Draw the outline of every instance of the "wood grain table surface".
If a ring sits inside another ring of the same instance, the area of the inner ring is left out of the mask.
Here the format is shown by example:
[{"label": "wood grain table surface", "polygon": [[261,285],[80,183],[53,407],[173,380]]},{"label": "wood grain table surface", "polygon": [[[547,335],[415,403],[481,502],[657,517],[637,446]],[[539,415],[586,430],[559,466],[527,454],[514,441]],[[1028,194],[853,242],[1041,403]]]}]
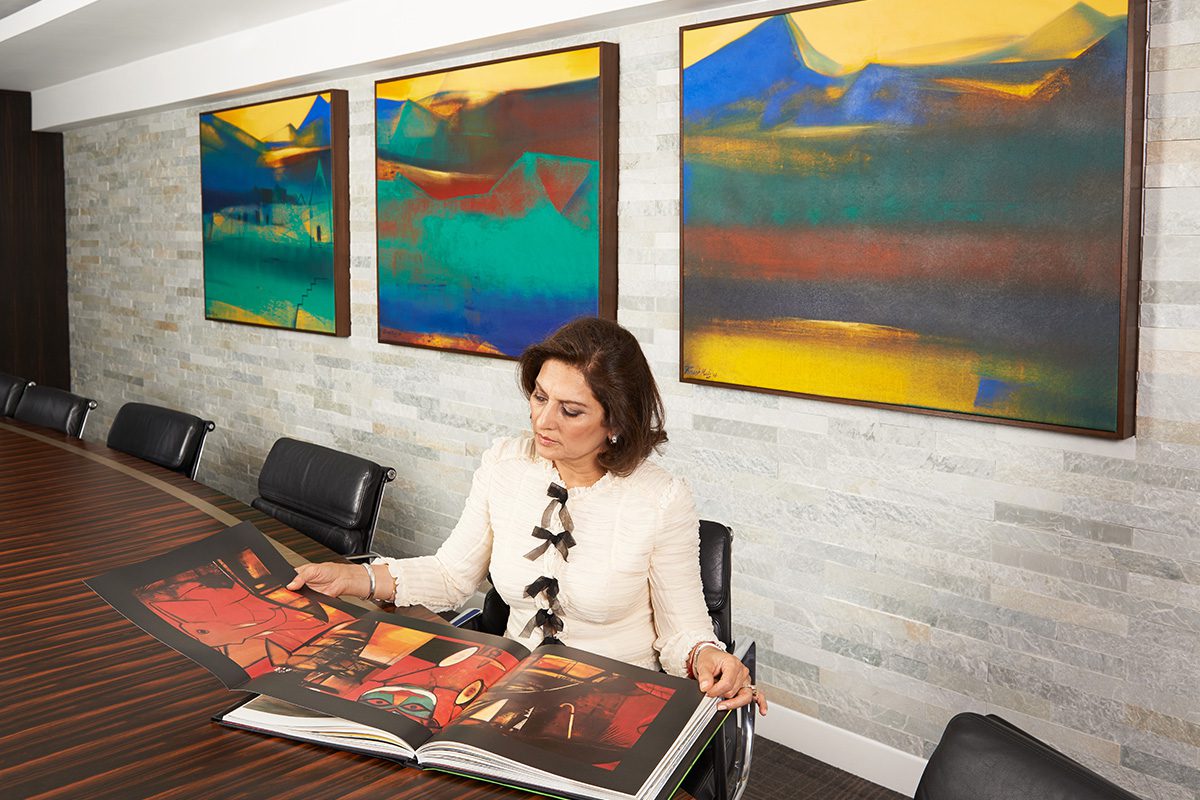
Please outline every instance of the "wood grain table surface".
[{"label": "wood grain table surface", "polygon": [[225,728],[209,720],[244,695],[226,690],[213,675],[138,629],[87,588],[82,581],[113,568],[155,556],[218,531],[239,520],[249,520],[274,540],[313,561],[336,557],[321,545],[220,492],[125,454],[6,419],[0,423],[0,798],[59,800],[103,798],[373,798],[438,800],[528,798],[536,795],[451,776],[403,767],[382,759]]}]

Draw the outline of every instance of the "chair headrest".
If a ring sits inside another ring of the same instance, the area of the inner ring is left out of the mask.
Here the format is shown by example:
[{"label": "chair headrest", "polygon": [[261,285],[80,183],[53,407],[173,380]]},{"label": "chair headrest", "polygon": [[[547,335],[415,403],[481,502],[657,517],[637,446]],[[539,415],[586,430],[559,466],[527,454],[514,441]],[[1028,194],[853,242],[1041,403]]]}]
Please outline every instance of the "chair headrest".
[{"label": "chair headrest", "polygon": [[915,800],[1009,800],[1013,798],[1070,798],[1074,800],[1139,800],[1135,796],[999,717],[968,713],[959,713],[948,722],[940,742],[929,760],[915,794]]},{"label": "chair headrest", "polygon": [[374,512],[374,505],[386,469],[371,461],[315,444],[282,437],[275,442],[263,465],[258,482],[259,494],[265,499],[343,528],[357,529],[368,525]]},{"label": "chair headrest", "polygon": [[0,372],[0,416],[7,417],[13,417],[19,401],[28,382],[23,378]]},{"label": "chair headrest", "polygon": [[76,437],[80,435],[88,413],[94,402],[73,393],[52,387],[33,385],[25,388],[14,414],[14,418],[32,424],[55,429]]},{"label": "chair headrest", "polygon": [[195,415],[145,403],[126,403],[118,412],[111,427],[107,441],[108,447],[132,454],[172,470],[179,470],[189,458],[193,458],[208,423]]}]

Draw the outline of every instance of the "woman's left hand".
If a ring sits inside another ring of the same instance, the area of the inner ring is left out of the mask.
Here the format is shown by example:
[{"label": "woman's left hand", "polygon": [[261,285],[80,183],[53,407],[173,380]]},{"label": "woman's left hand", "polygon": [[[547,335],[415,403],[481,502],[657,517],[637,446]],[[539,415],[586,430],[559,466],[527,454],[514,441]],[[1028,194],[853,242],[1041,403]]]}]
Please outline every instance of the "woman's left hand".
[{"label": "woman's left hand", "polygon": [[705,647],[696,654],[693,669],[701,690],[711,697],[719,696],[725,698],[718,706],[719,710],[734,709],[747,705],[752,702],[756,703],[760,714],[766,714],[768,706],[765,696],[752,684],[749,670],[735,655],[713,647]]}]

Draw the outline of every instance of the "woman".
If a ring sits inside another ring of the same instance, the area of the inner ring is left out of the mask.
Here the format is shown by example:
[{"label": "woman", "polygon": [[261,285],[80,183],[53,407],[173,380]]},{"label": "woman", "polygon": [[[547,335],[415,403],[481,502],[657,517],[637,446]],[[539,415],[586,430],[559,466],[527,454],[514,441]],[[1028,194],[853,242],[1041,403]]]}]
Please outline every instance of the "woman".
[{"label": "woman", "polygon": [[309,587],[334,596],[344,594],[440,610],[455,608],[472,595],[486,573],[511,610],[506,635],[533,648],[547,638],[650,669],[696,678],[707,695],[723,697],[720,708],[736,708],[755,701],[763,714],[768,704],[751,684],[747,668],[716,641],[701,591],[698,551],[698,518],[688,486],[646,459],[665,440],[662,401],[637,339],[613,321],[582,317],[522,353],[519,364],[520,382],[529,401],[532,435],[498,440],[483,456],[460,521],[435,555],[408,559],[381,559],[370,565],[324,563],[303,565],[289,588]]}]

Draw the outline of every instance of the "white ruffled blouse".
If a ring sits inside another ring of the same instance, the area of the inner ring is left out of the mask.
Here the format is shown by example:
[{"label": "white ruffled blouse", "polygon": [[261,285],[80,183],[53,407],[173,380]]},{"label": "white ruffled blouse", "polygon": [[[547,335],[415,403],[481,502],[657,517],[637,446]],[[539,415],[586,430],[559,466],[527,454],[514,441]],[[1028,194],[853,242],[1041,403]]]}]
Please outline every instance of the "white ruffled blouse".
[{"label": "white ruffled blouse", "polygon": [[[531,618],[551,605],[544,590],[531,599],[524,588],[542,576],[558,580],[559,617],[564,625],[558,636],[562,643],[647,668],[686,676],[686,659],[695,643],[716,639],[703,598],[699,569],[698,517],[688,485],[656,464],[644,462],[626,478],[608,474],[589,487],[569,489],[566,509],[574,524],[574,541],[565,558],[553,544],[532,560],[524,556],[546,540],[532,536],[552,498],[546,493],[552,482],[564,485],[553,463],[537,455],[530,435],[499,440],[484,454],[460,520],[435,555],[404,559],[383,559],[396,582],[396,605],[423,605],[435,611],[454,609],[470,598],[488,571],[499,594],[511,608],[506,635],[533,649],[543,640],[543,630],[536,625],[522,637]],[[547,530],[556,533],[563,530],[557,502]]]}]

